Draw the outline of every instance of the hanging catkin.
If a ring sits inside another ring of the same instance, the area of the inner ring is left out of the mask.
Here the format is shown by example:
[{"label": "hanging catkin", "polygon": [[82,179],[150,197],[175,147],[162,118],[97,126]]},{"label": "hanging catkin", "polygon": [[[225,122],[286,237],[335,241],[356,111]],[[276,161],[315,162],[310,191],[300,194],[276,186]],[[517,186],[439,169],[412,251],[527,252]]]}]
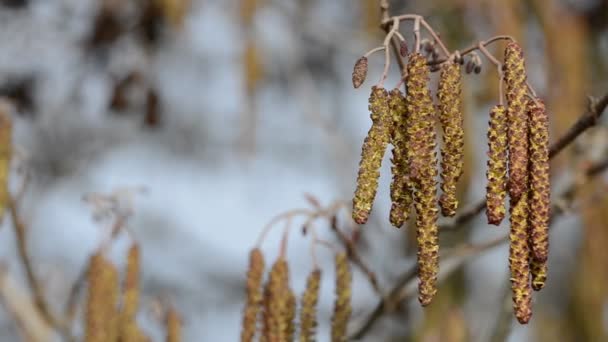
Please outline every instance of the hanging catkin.
[{"label": "hanging catkin", "polygon": [[405,98],[399,89],[395,88],[390,93],[390,98],[389,102],[392,121],[391,138],[391,142],[393,146],[392,153],[392,165],[391,170],[393,178],[390,187],[390,192],[392,204],[390,211],[389,219],[392,225],[399,228],[407,221],[413,200],[411,187],[412,185],[409,176],[409,171],[407,151],[407,124],[408,118]]},{"label": "hanging catkin", "polygon": [[490,112],[490,121],[487,135],[489,147],[488,156],[486,178],[487,176],[486,199],[487,210],[486,211],[488,224],[499,225],[505,216],[506,210],[505,206],[507,177],[507,130],[506,111],[504,106],[500,105],[496,105]]},{"label": "hanging catkin", "polygon": [[351,304],[351,287],[352,277],[347,254],[342,252],[336,255],[336,290],[335,288],[336,297],[334,306],[334,310],[331,321],[331,342],[342,342],[346,341],[346,337],[348,322],[352,311]]},{"label": "hanging catkin", "polygon": [[12,123],[10,115],[6,105],[4,103],[0,103],[0,219],[3,217],[9,197],[8,179],[10,170],[10,163],[12,155]]},{"label": "hanging catkin", "polygon": [[263,298],[262,290],[261,288],[264,269],[264,258],[260,248],[255,248],[250,252],[249,259],[249,268],[247,272],[246,297],[246,304],[244,312],[241,335],[241,342],[248,342],[253,341],[256,333],[258,316],[260,311]]},{"label": "hanging catkin", "polygon": [[390,138],[390,130],[391,120],[389,111],[388,94],[384,88],[373,86],[369,101],[369,109],[371,112],[372,125],[363,144],[356,189],[353,201],[353,211],[352,215],[355,222],[359,224],[364,224],[368,219],[377,190],[381,164],[388,143]]},{"label": "hanging catkin", "polygon": [[317,316],[316,308],[319,296],[320,281],[321,277],[321,271],[318,269],[314,269],[308,277],[306,284],[306,288],[301,300],[300,313],[300,329],[299,342],[311,342],[315,340],[315,332],[317,324]]},{"label": "hanging catkin", "polygon": [[88,294],[86,305],[86,319],[85,342],[98,342],[114,341],[118,335],[116,304],[117,305],[119,289],[118,276],[118,272],[112,263],[106,260],[101,251],[99,251],[90,258],[88,273],[88,281],[89,285]]},{"label": "hanging catkin", "polygon": [[509,256],[509,265],[511,276],[511,285],[513,297],[513,304],[516,318],[522,324],[526,324],[530,320],[532,313],[530,278],[530,267],[529,262],[530,252],[528,236],[528,194],[526,191],[517,202],[511,201],[510,216],[511,224],[509,238],[510,243]]},{"label": "hanging catkin", "polygon": [[139,303],[140,259],[139,245],[133,244],[129,249],[127,259],[127,266],[125,280],[123,285],[122,304],[120,314],[119,333],[120,341],[136,341],[141,337],[141,332],[137,324],[136,319]]},{"label": "hanging catkin", "polygon": [[513,42],[508,44],[505,51],[504,72],[504,78],[506,85],[508,135],[509,151],[509,176],[508,189],[511,200],[516,203],[526,190],[528,185],[525,180],[528,172],[528,124],[526,108],[527,101],[526,96],[527,91],[525,65],[522,48],[516,43]]},{"label": "hanging catkin", "polygon": [[455,216],[458,205],[456,190],[456,185],[462,174],[464,162],[464,140],[463,117],[461,109],[461,77],[460,64],[456,63],[447,63],[442,66],[440,76],[437,96],[439,100],[439,117],[443,130],[443,145],[441,151],[441,175],[442,181],[441,186],[443,193],[439,201],[444,216]]},{"label": "hanging catkin", "polygon": [[280,341],[286,341],[288,333],[289,327],[287,320],[289,313],[289,291],[288,287],[289,271],[287,262],[283,257],[279,257],[273,265],[264,289],[263,312],[263,335],[261,340],[269,342]]},{"label": "hanging catkin", "polygon": [[414,196],[416,212],[416,238],[418,245],[418,275],[420,282],[418,288],[419,294],[418,299],[422,305],[428,305],[437,291],[436,285],[439,268],[439,249],[437,219],[438,214],[436,181],[437,175],[437,161],[435,149],[435,116],[433,102],[428,86],[430,71],[425,59],[420,53],[412,53],[409,58],[407,69],[407,111],[411,114],[410,123],[407,128],[408,140],[408,155],[410,163],[410,175],[415,186]]}]

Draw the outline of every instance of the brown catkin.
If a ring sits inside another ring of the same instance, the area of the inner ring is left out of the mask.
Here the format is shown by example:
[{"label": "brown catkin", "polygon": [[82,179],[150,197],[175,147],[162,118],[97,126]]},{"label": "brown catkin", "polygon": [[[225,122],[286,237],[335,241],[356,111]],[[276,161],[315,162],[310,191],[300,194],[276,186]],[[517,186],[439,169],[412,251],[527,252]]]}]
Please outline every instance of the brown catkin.
[{"label": "brown catkin", "polygon": [[296,328],[295,321],[297,305],[297,300],[295,295],[291,289],[287,287],[287,308],[286,313],[284,318],[286,326],[286,331],[285,335],[286,337],[286,341],[294,341],[295,334]]},{"label": "brown catkin", "polygon": [[245,342],[249,342],[254,340],[257,329],[258,316],[260,311],[263,298],[262,289],[262,281],[264,269],[264,258],[260,248],[255,248],[250,252],[249,259],[249,268],[247,272],[246,295],[246,302],[243,317],[241,336],[241,341]]},{"label": "brown catkin", "polygon": [[165,323],[166,327],[166,337],[165,342],[180,342],[182,339],[181,334],[182,336],[181,327],[181,320],[180,316],[175,309],[172,307],[168,310]]},{"label": "brown catkin", "polygon": [[507,124],[505,107],[501,105],[497,105],[490,111],[490,121],[487,135],[489,147],[486,176],[487,180],[486,193],[487,219],[489,224],[499,225],[505,217],[506,210],[505,206],[507,179],[507,150],[508,146],[507,135]]},{"label": "brown catkin", "polygon": [[9,182],[10,163],[12,155],[12,121],[6,104],[0,103],[0,219],[3,217],[9,197],[8,180]]},{"label": "brown catkin", "polygon": [[351,306],[351,287],[352,277],[348,258],[346,253],[342,252],[336,255],[335,261],[336,265],[335,269],[336,275],[336,290],[335,288],[336,297],[334,306],[334,310],[331,321],[331,342],[341,342],[346,341],[347,327],[350,317],[352,309]]},{"label": "brown catkin", "polygon": [[289,327],[287,320],[289,313],[289,290],[288,286],[289,276],[288,264],[284,258],[280,257],[273,265],[264,289],[263,312],[263,332],[262,341],[271,342],[275,342],[286,341]]},{"label": "brown catkin", "polygon": [[530,259],[531,284],[533,290],[540,291],[545,285],[546,279],[547,281],[548,266],[546,261],[539,261],[535,259],[531,256]]},{"label": "brown catkin", "polygon": [[441,155],[442,159],[441,164],[442,169],[441,174],[442,181],[441,186],[443,193],[439,201],[444,216],[455,216],[458,205],[456,189],[456,185],[462,174],[464,163],[464,135],[461,93],[461,74],[460,65],[456,63],[446,63],[441,68],[438,90],[437,96],[439,100],[439,117],[443,130],[443,145],[441,151]]},{"label": "brown catkin", "polygon": [[136,317],[139,305],[140,254],[138,244],[133,244],[129,249],[127,257],[127,267],[125,279],[123,286],[122,302],[121,311],[119,317],[120,321],[119,326],[119,332],[120,340],[125,342],[130,341],[137,341],[141,332],[140,332],[136,322]]},{"label": "brown catkin", "polygon": [[506,97],[508,106],[507,113],[509,153],[509,179],[508,188],[510,197],[513,201],[517,202],[522,195],[527,191],[528,184],[525,180],[528,172],[528,123],[526,109],[527,102],[526,97],[527,90],[525,64],[522,49],[517,43],[513,42],[508,44],[505,51],[504,72],[504,78],[506,85]]},{"label": "brown catkin", "polygon": [[410,167],[410,176],[415,187],[414,195],[416,214],[416,230],[418,249],[417,258],[418,262],[419,290],[419,300],[422,305],[429,305],[436,292],[436,284],[439,267],[438,253],[439,253],[437,220],[438,216],[436,193],[437,162],[435,149],[436,145],[435,120],[434,107],[430,91],[428,87],[430,72],[426,59],[420,53],[411,53],[407,67],[407,111],[410,115],[410,123],[407,128],[408,142],[408,155]]},{"label": "brown catkin", "polygon": [[368,60],[365,56],[361,56],[355,63],[352,75],[352,79],[353,87],[355,88],[359,88],[364,82],[366,78],[368,69]]},{"label": "brown catkin", "polygon": [[317,324],[317,316],[316,307],[318,302],[321,276],[321,271],[318,269],[314,269],[307,278],[306,287],[304,293],[302,296],[300,310],[300,329],[299,342],[311,342],[315,340],[315,332]]},{"label": "brown catkin", "polygon": [[524,193],[517,202],[511,201],[510,216],[511,224],[509,238],[510,242],[509,257],[510,277],[513,296],[513,303],[516,318],[522,324],[526,324],[530,320],[532,313],[530,278],[530,267],[529,262],[530,252],[528,236],[528,193]]},{"label": "brown catkin", "polygon": [[86,305],[86,321],[85,342],[97,342],[116,341],[118,333],[116,306],[118,298],[119,289],[118,278],[118,272],[112,263],[106,260],[101,251],[93,255],[90,259],[88,273],[88,279],[89,287]]},{"label": "brown catkin", "polygon": [[392,121],[391,138],[391,142],[393,146],[392,153],[392,165],[391,170],[393,178],[390,187],[390,192],[392,204],[390,211],[389,219],[392,225],[399,228],[407,221],[413,200],[411,180],[409,178],[409,172],[407,152],[407,110],[405,98],[399,89],[395,88],[390,93],[389,105]]},{"label": "brown catkin", "polygon": [[389,111],[388,94],[384,88],[373,86],[369,101],[369,109],[371,113],[372,124],[367,136],[363,143],[356,188],[353,200],[353,211],[352,216],[355,222],[359,224],[364,224],[367,220],[371,211],[373,203],[377,190],[381,164],[388,143],[390,138],[390,130],[391,120]]},{"label": "brown catkin", "polygon": [[543,262],[547,260],[549,247],[548,230],[549,230],[550,198],[549,155],[549,135],[548,116],[543,102],[539,100],[535,101],[531,99],[528,102],[528,110],[530,130],[530,144],[529,148],[530,162],[530,235],[532,254],[535,260],[539,262]]}]

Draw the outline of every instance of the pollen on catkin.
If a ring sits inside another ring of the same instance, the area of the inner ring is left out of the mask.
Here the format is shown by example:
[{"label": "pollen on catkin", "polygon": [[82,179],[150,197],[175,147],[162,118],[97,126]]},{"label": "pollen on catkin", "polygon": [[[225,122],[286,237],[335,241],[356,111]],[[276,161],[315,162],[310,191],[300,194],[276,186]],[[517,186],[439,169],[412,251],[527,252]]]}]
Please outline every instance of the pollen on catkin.
[{"label": "pollen on catkin", "polygon": [[136,317],[139,305],[140,257],[139,247],[137,244],[133,244],[129,249],[128,253],[125,280],[123,284],[122,303],[120,312],[119,335],[121,341],[137,341],[141,332],[140,332],[136,321]]},{"label": "pollen on catkin", "polygon": [[507,150],[508,146],[507,135],[507,123],[505,106],[497,105],[490,111],[490,121],[487,135],[489,147],[488,156],[486,178],[487,176],[486,197],[486,212],[488,224],[499,225],[505,217],[506,210],[505,205],[507,182]]},{"label": "pollen on catkin", "polygon": [[353,87],[355,88],[359,88],[364,82],[366,78],[368,69],[368,60],[365,56],[361,56],[355,63],[352,75],[352,79]]},{"label": "pollen on catkin", "polygon": [[530,283],[530,267],[529,263],[530,251],[528,237],[528,194],[526,191],[517,202],[511,201],[510,216],[511,224],[509,238],[510,243],[509,256],[509,262],[511,286],[513,297],[513,305],[516,318],[522,324],[526,324],[530,320],[532,313],[532,304],[531,299],[532,293]]},{"label": "pollen on catkin", "polygon": [[315,269],[308,276],[304,293],[301,300],[300,313],[300,329],[299,342],[311,342],[315,340],[315,332],[317,324],[317,311],[316,307],[318,302],[321,276],[321,272],[319,269]]},{"label": "pollen on catkin", "polygon": [[407,91],[407,111],[410,115],[410,123],[407,127],[408,143],[408,155],[410,167],[410,176],[415,187],[414,195],[416,214],[416,231],[418,250],[417,256],[419,283],[419,301],[424,306],[429,304],[436,293],[436,285],[439,266],[438,253],[439,253],[437,220],[438,214],[436,195],[437,162],[435,149],[436,145],[435,120],[434,107],[430,91],[428,87],[430,72],[426,59],[420,53],[412,53],[409,58],[407,69],[408,76],[406,81]]},{"label": "pollen on catkin", "polygon": [[348,258],[346,253],[342,252],[336,255],[335,263],[336,281],[336,290],[335,288],[336,297],[334,305],[334,309],[331,321],[331,342],[341,342],[346,341],[347,328],[352,309],[351,306],[351,287],[352,277]]},{"label": "pollen on catkin", "polygon": [[506,85],[507,113],[509,153],[509,176],[508,189],[510,197],[515,202],[527,191],[528,185],[525,181],[528,171],[528,123],[526,109],[527,102],[526,97],[527,90],[525,65],[522,48],[516,42],[512,42],[507,45],[505,52],[504,71],[504,80]]},{"label": "pollen on catkin", "polygon": [[540,291],[545,285],[547,278],[548,266],[546,261],[540,261],[536,260],[532,257],[530,257],[530,261],[531,283],[532,289],[536,291]]},{"label": "pollen on catkin", "polygon": [[369,109],[371,113],[372,124],[367,136],[363,143],[356,188],[353,200],[353,211],[352,216],[355,222],[359,224],[364,224],[368,219],[377,190],[381,164],[388,143],[390,138],[390,130],[391,120],[389,111],[388,94],[384,88],[373,86],[369,101]]},{"label": "pollen on catkin", "polygon": [[182,339],[181,334],[182,336],[181,327],[181,320],[180,316],[176,310],[172,306],[167,313],[165,324],[166,328],[166,337],[165,342],[180,342]]},{"label": "pollen on catkin", "polygon": [[0,220],[3,216],[9,199],[9,181],[10,163],[12,155],[12,123],[10,115],[5,105],[0,102]]},{"label": "pollen on catkin", "polygon": [[390,211],[389,219],[392,225],[399,228],[407,221],[413,200],[411,187],[412,187],[411,181],[409,177],[409,170],[407,152],[407,124],[408,118],[405,97],[397,87],[390,92],[389,104],[392,121],[391,133],[392,155],[392,165],[391,170],[393,178],[390,187],[390,192],[392,204]]},{"label": "pollen on catkin", "polygon": [[528,102],[528,110],[530,130],[530,144],[529,148],[530,162],[530,222],[530,235],[532,254],[537,261],[542,262],[547,260],[549,247],[548,230],[549,230],[550,198],[549,155],[549,135],[548,116],[543,101],[530,99]]},{"label": "pollen on catkin", "polygon": [[439,119],[441,123],[443,131],[443,145],[441,149],[441,180],[442,178],[441,188],[443,192],[439,201],[443,216],[455,216],[458,205],[456,190],[456,185],[462,174],[464,163],[464,138],[463,117],[461,107],[461,76],[460,65],[456,63],[446,63],[441,68],[438,90],[437,96],[439,100]]},{"label": "pollen on catkin", "polygon": [[246,303],[243,316],[241,339],[242,342],[249,342],[254,340],[257,329],[258,314],[261,310],[261,306],[263,298],[262,289],[262,283],[264,268],[264,258],[260,248],[255,248],[250,252],[249,259],[249,268],[247,272],[246,297]]},{"label": "pollen on catkin", "polygon": [[287,310],[284,319],[286,323],[286,341],[294,341],[295,334],[296,328],[295,321],[297,305],[297,300],[295,295],[289,287],[287,290]]},{"label": "pollen on catkin", "polygon": [[272,342],[277,341],[286,341],[289,327],[286,319],[289,313],[289,274],[288,265],[286,261],[283,257],[279,257],[272,267],[264,289],[263,312],[263,318],[262,341]]},{"label": "pollen on catkin", "polygon": [[86,305],[86,315],[85,342],[103,342],[116,340],[118,334],[116,305],[117,303],[119,290],[118,277],[118,271],[112,263],[106,260],[101,251],[100,251],[90,257],[88,273],[87,279],[89,284],[88,295]]}]

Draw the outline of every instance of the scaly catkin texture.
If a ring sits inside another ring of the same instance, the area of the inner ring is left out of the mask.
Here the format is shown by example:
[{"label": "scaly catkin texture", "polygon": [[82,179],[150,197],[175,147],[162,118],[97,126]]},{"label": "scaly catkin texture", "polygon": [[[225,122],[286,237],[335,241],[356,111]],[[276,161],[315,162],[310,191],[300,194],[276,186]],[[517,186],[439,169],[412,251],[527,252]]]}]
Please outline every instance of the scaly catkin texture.
[{"label": "scaly catkin texture", "polygon": [[509,237],[510,241],[509,258],[509,264],[511,276],[511,285],[513,296],[513,304],[516,318],[522,324],[526,324],[530,320],[532,313],[532,306],[531,299],[532,293],[530,285],[530,269],[529,262],[530,252],[528,236],[528,194],[526,191],[517,202],[511,201],[510,216],[511,224]]},{"label": "scaly catkin texture", "polygon": [[294,341],[296,327],[295,324],[295,320],[297,305],[297,300],[295,295],[291,289],[287,287],[287,310],[284,319],[286,323],[286,331],[285,335],[286,337],[286,341]]},{"label": "scaly catkin texture", "polygon": [[374,86],[369,99],[369,109],[371,112],[372,125],[363,144],[356,189],[353,201],[353,218],[356,223],[360,224],[364,224],[367,220],[371,211],[373,203],[377,190],[381,164],[388,143],[390,138],[390,130],[391,120],[389,111],[388,94],[385,89]]},{"label": "scaly catkin texture", "polygon": [[353,87],[355,88],[359,88],[364,82],[366,78],[368,69],[368,60],[365,56],[361,56],[356,62],[353,71],[352,75],[352,79]]},{"label": "scaly catkin texture", "polygon": [[435,122],[434,108],[430,91],[428,87],[430,72],[426,59],[420,53],[411,53],[407,67],[408,77],[406,82],[407,88],[407,111],[410,115],[410,123],[407,128],[408,142],[408,155],[410,167],[410,176],[415,187],[414,195],[416,214],[416,230],[418,250],[417,254],[419,283],[419,300],[423,306],[429,304],[436,293],[436,285],[439,266],[438,253],[439,253],[437,220],[438,214],[436,195],[437,162],[435,149],[436,145]]},{"label": "scaly catkin texture", "polygon": [[258,315],[261,310],[261,305],[263,300],[262,287],[262,281],[264,269],[264,258],[260,248],[255,248],[250,252],[249,259],[249,268],[247,272],[246,297],[246,305],[244,310],[241,335],[241,342],[250,342],[254,340],[257,329],[257,325]]},{"label": "scaly catkin texture", "polygon": [[490,113],[490,121],[487,135],[489,146],[486,177],[487,177],[486,196],[486,202],[487,208],[486,212],[488,224],[499,225],[505,217],[506,210],[505,205],[507,181],[507,124],[505,107],[501,105],[494,106]]},{"label": "scaly catkin texture", "polygon": [[529,148],[530,164],[530,234],[532,253],[535,260],[539,262],[543,262],[547,260],[549,247],[548,230],[549,230],[550,198],[549,155],[549,135],[548,116],[543,103],[539,100],[535,101],[529,99],[528,108],[530,131],[530,144]]},{"label": "scaly catkin texture", "polygon": [[391,170],[393,178],[390,187],[390,193],[392,202],[389,219],[392,225],[399,228],[407,221],[413,200],[411,180],[409,178],[409,170],[407,152],[407,124],[408,118],[405,98],[399,89],[395,88],[390,93],[389,105],[392,121],[391,138],[391,142],[393,146],[392,153],[392,165]]},{"label": "scaly catkin texture", "polygon": [[123,286],[122,303],[120,314],[119,332],[120,340],[124,342],[131,341],[138,341],[140,337],[141,333],[137,325],[136,318],[139,304],[140,254],[138,244],[133,244],[129,249],[127,259],[127,267],[125,279]]},{"label": "scaly catkin texture", "polygon": [[270,342],[276,342],[287,341],[289,326],[287,321],[289,314],[289,271],[287,261],[281,256],[273,265],[264,289],[263,312],[263,328],[261,341]]},{"label": "scaly catkin texture", "polygon": [[439,117],[443,130],[443,145],[441,151],[441,155],[442,159],[441,164],[442,168],[441,175],[442,181],[441,186],[443,193],[439,201],[442,211],[443,216],[455,216],[458,205],[456,190],[456,185],[462,174],[464,163],[464,139],[463,118],[461,106],[461,77],[460,64],[456,63],[447,63],[442,66],[441,70],[437,96],[439,100]]},{"label": "scaly catkin texture", "polygon": [[12,123],[8,109],[4,105],[0,103],[0,219],[3,217],[7,204],[9,193],[8,184],[8,180],[10,168],[10,163],[12,155]]},{"label": "scaly catkin texture", "polygon": [[545,285],[547,278],[548,266],[546,261],[541,261],[535,260],[531,255],[530,260],[531,284],[533,290],[540,291]]},{"label": "scaly catkin texture", "polygon": [[101,252],[97,252],[90,259],[88,274],[88,281],[89,285],[88,296],[86,304],[86,321],[85,342],[97,342],[116,341],[118,333],[116,307],[119,293],[118,272],[112,263],[106,260]]},{"label": "scaly catkin texture", "polygon": [[180,342],[182,339],[181,334],[182,336],[181,329],[181,319],[179,315],[175,309],[172,306],[167,313],[166,322],[165,321],[166,327],[166,337],[165,342]]},{"label": "scaly catkin texture", "polygon": [[525,65],[522,48],[516,43],[513,42],[508,44],[505,51],[504,72],[504,78],[506,85],[506,95],[508,107],[507,112],[509,155],[509,180],[508,187],[510,198],[516,202],[527,190],[528,185],[525,180],[528,172],[528,123],[526,109],[527,100],[526,97],[527,90]]},{"label": "scaly catkin texture", "polygon": [[333,315],[331,321],[331,342],[342,342],[346,341],[347,328],[352,309],[351,306],[351,287],[352,277],[349,262],[346,253],[343,252],[336,255],[336,296]]},{"label": "scaly catkin texture", "polygon": [[315,269],[308,277],[306,285],[306,288],[301,300],[300,313],[300,329],[299,342],[311,342],[315,340],[315,332],[317,324],[317,315],[316,308],[318,301],[321,276],[321,272],[319,269]]}]

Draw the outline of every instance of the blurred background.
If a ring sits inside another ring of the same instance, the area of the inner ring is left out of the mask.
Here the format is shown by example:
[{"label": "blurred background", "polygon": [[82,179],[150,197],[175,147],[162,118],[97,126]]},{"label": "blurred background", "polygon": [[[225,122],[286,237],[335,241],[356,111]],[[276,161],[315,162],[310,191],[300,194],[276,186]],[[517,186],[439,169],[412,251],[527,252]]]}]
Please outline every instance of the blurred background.
[{"label": "blurred background", "polygon": [[[182,315],[185,341],[234,341],[239,338],[247,257],[265,224],[278,214],[296,208],[310,208],[307,193],[325,206],[336,200],[349,202],[354,190],[361,144],[370,124],[367,103],[369,88],[380,76],[384,61],[379,55],[371,58],[368,82],[355,91],[350,83],[353,64],[364,52],[382,43],[378,0],[0,0],[0,96],[10,100],[16,153],[13,173],[30,175],[20,206],[28,231],[27,243],[35,269],[54,308],[60,308],[91,253],[107,235],[108,223],[89,199],[96,196],[115,196],[120,210],[130,213],[125,227],[140,244],[143,257],[143,306],[138,319],[155,342],[164,336],[153,308],[156,297],[168,299]],[[579,176],[586,165],[608,156],[608,129],[605,119],[554,160],[552,171],[556,195],[567,185],[577,181],[577,205],[552,223],[548,286],[535,296],[533,320],[525,327],[512,321],[510,300],[506,243],[475,256],[443,281],[432,306],[422,310],[415,299],[375,322],[363,341],[608,341],[608,203],[606,174],[591,180]],[[501,34],[513,35],[524,45],[530,81],[550,108],[552,140],[561,135],[588,107],[588,95],[603,96],[608,88],[608,1],[602,0],[400,0],[391,2],[391,14],[412,13],[424,15],[451,49],[461,49],[478,40]],[[357,248],[387,291],[416,260],[411,229],[394,230],[388,223],[389,162],[385,163],[372,218],[362,229]],[[497,78],[493,67],[486,62],[480,75],[463,75],[466,124],[466,165],[460,188],[461,209],[483,197],[488,109],[497,102]],[[310,240],[300,235],[296,217],[288,247],[293,289],[300,294],[311,265]],[[509,224],[490,229],[481,215],[456,232],[442,233],[442,248],[504,236]],[[324,274],[319,311],[319,342],[327,340],[333,300],[333,258],[322,249],[317,252]],[[363,274],[354,268],[352,332],[357,330],[380,300]],[[0,235],[0,259],[18,289],[28,292],[9,219],[5,217]],[[12,296],[4,292],[0,320],[1,340],[18,342],[23,337],[18,318],[6,307]],[[282,229],[280,225],[263,242],[267,263],[277,256]],[[112,245],[111,258],[118,265],[123,265],[130,237],[121,236]],[[322,220],[315,229],[324,239],[338,241]],[[397,85],[399,74],[394,64],[385,87]],[[502,59],[503,42],[489,49]],[[10,186],[17,192],[21,177],[14,176]],[[410,24],[400,30],[411,41]]]}]

